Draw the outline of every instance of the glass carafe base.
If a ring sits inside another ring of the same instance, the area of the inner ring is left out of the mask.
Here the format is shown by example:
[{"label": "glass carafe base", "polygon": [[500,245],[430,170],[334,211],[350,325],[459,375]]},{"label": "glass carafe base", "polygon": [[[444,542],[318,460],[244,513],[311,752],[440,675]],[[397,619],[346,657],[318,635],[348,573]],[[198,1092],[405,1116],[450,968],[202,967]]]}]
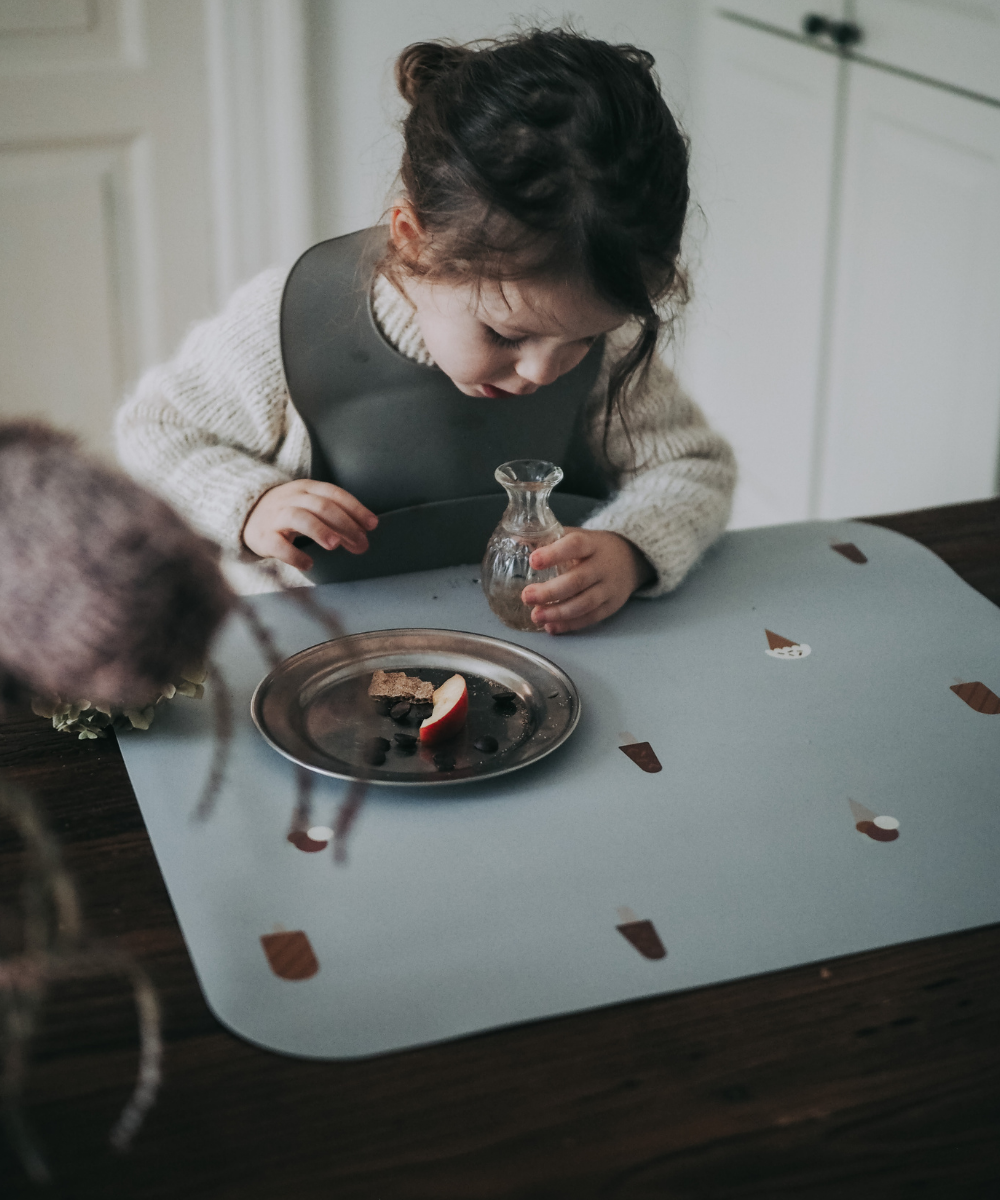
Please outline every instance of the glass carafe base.
[{"label": "glass carafe base", "polygon": [[491,611],[509,628],[524,632],[540,632],[542,628],[530,619],[533,606],[526,605],[520,598],[520,593],[527,581],[521,581],[522,586],[509,590],[505,589],[491,594],[489,600]]}]

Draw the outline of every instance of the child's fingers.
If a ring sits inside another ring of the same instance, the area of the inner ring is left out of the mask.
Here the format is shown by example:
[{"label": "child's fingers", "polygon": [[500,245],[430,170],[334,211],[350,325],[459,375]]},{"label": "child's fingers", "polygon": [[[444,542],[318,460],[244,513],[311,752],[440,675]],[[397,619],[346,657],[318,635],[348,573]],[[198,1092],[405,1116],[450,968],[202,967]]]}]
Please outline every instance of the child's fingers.
[{"label": "child's fingers", "polygon": [[599,581],[601,575],[590,560],[586,560],[583,564],[564,574],[544,582],[529,585],[521,592],[521,598],[524,603],[534,605],[548,605],[567,600],[595,584]]},{"label": "child's fingers", "polygon": [[313,565],[313,560],[306,554],[295,546],[290,538],[283,535],[277,531],[273,531],[261,537],[258,544],[259,548],[254,551],[264,558],[273,558],[285,563],[301,571],[308,571]]},{"label": "child's fingers", "polygon": [[332,504],[347,514],[361,529],[370,531],[378,525],[378,517],[364,506],[358,499],[343,489],[335,485],[318,481],[309,480],[304,482],[306,495],[312,496]]},{"label": "child's fingers", "polygon": [[533,570],[544,570],[556,566],[563,565],[570,561],[589,557],[595,549],[593,540],[586,531],[574,529],[566,533],[563,537],[547,546],[535,550],[531,555],[529,561]]},{"label": "child's fingers", "polygon": [[[294,508],[283,514],[277,528],[278,536],[287,536],[291,539],[299,535],[304,535],[310,538],[319,546],[332,550],[343,544],[347,545],[346,539],[337,530],[333,529],[318,516],[304,508]],[[368,548],[366,539],[361,549]]]},{"label": "child's fingers", "polygon": [[590,612],[573,620],[555,621],[546,621],[543,627],[546,633],[557,634],[570,632],[587,627],[600,621],[613,614],[619,606],[612,600],[608,600]]},{"label": "child's fingers", "polygon": [[547,626],[552,623],[580,618],[600,607],[608,600],[607,591],[599,582],[573,595],[570,599],[557,604],[536,606],[532,612],[532,619],[535,623]]},{"label": "child's fingers", "polygon": [[302,495],[298,506],[291,506],[282,513],[277,523],[279,528],[289,528],[309,536],[320,545],[332,550],[342,544],[353,553],[358,554],[367,550],[369,544],[365,533],[343,509],[329,500],[313,494]]}]

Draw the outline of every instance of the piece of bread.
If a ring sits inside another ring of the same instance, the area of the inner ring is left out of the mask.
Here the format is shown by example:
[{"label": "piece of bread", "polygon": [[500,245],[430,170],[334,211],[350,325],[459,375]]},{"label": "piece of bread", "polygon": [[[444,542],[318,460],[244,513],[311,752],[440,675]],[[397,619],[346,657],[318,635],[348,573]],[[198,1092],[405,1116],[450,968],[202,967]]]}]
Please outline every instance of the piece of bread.
[{"label": "piece of bread", "polygon": [[432,702],[434,687],[433,683],[425,682],[416,677],[409,677],[403,672],[386,672],[378,668],[374,673],[367,695],[377,699],[412,700]]}]

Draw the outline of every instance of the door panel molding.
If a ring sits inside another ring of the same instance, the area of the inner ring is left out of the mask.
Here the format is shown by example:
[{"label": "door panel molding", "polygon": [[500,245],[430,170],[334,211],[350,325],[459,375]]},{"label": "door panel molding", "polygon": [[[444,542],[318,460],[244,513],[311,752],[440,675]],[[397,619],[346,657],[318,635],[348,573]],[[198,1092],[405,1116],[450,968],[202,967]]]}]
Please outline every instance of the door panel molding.
[{"label": "door panel molding", "polygon": [[145,0],[44,0],[4,0],[0,12],[0,77],[72,72],[103,71],[114,68],[141,69],[147,66]]},{"label": "door panel molding", "polygon": [[40,415],[87,436],[107,426],[122,387],[138,370],[157,330],[155,265],[141,249],[137,208],[149,202],[148,153],[142,139],[113,138],[0,149],[0,224],[17,229],[18,237],[0,240],[0,359],[6,364],[1,409],[3,415]]}]

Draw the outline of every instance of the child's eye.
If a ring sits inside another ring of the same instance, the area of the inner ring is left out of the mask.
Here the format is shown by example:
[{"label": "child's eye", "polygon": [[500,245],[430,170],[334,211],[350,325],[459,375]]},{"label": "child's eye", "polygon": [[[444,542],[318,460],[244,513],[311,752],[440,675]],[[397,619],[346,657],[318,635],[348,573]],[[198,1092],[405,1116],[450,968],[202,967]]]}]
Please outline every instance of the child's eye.
[{"label": "child's eye", "polygon": [[515,348],[521,345],[525,341],[524,337],[516,339],[510,339],[505,337],[494,329],[488,326],[483,326],[489,338],[494,344],[505,347]]}]

